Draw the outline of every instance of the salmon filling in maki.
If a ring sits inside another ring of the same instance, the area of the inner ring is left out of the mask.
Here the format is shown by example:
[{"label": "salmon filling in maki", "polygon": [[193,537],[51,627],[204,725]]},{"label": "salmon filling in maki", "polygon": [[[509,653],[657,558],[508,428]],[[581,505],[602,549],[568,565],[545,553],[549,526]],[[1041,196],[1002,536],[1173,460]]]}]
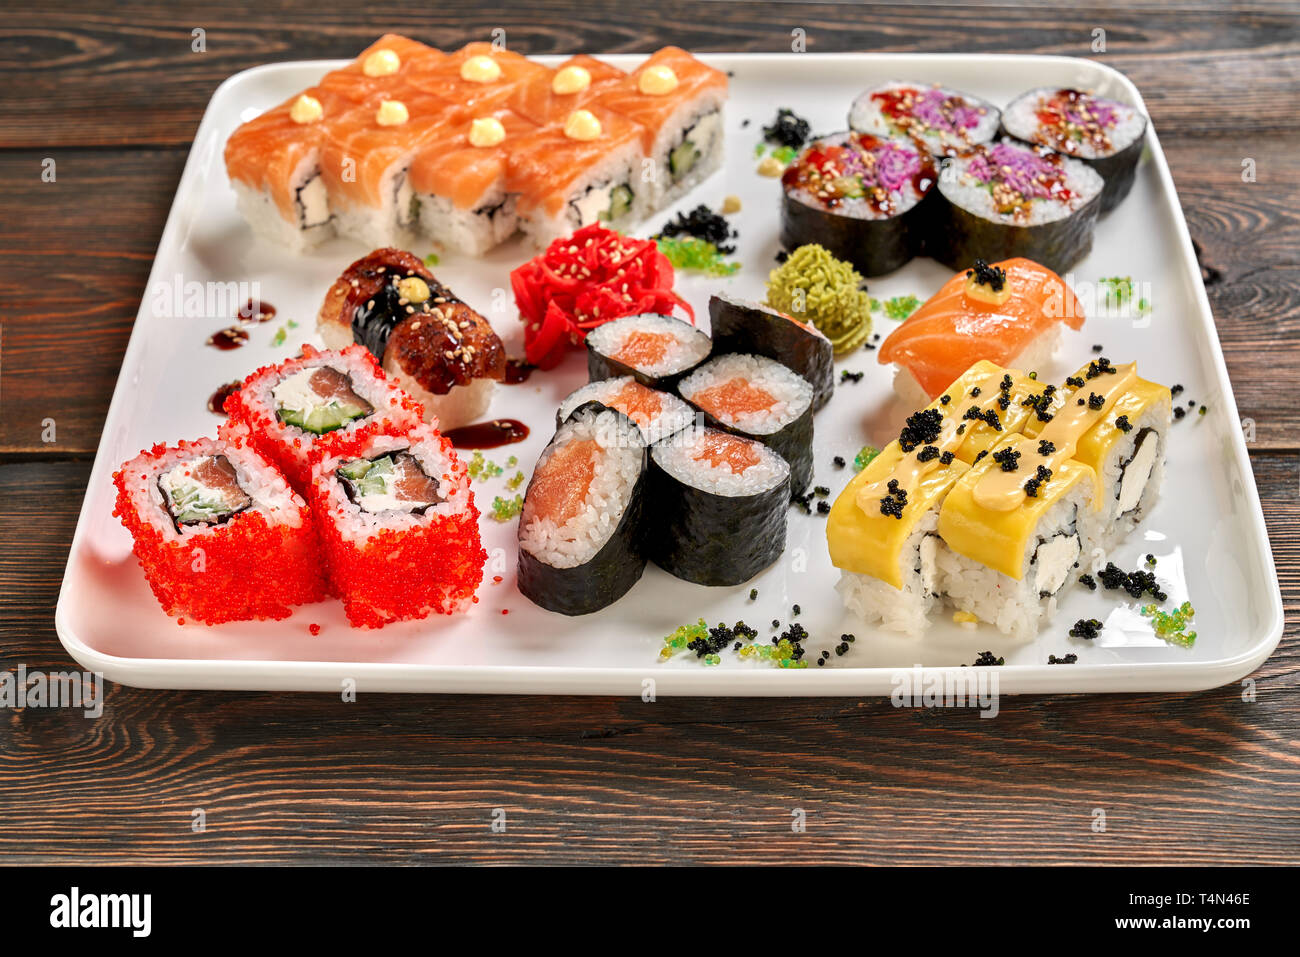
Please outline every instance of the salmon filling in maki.
[{"label": "salmon filling in maki", "polygon": [[437,480],[427,475],[416,458],[406,451],[386,454],[372,459],[360,459],[342,463],[336,471],[350,500],[364,511],[371,513],[399,511],[421,514],[445,499],[439,492]]},{"label": "salmon filling in maki", "polygon": [[695,414],[691,408],[677,396],[650,388],[638,382],[630,375],[591,383],[576,390],[563,400],[557,413],[557,421],[561,424],[585,403],[594,402],[622,413],[635,422],[648,444],[679,431],[692,423]]},{"label": "salmon filling in maki", "polygon": [[235,468],[224,454],[218,454],[199,458],[175,467],[159,475],[158,487],[163,496],[165,506],[177,530],[188,525],[219,525],[252,506],[252,500],[239,483]]},{"label": "salmon filling in maki", "polygon": [[355,392],[351,377],[330,366],[320,366],[313,369],[305,369],[288,376],[272,389],[272,395],[276,403],[276,413],[280,421],[319,435],[344,426],[353,421],[373,414],[374,407]]},{"label": "salmon filling in maki", "polygon": [[667,389],[707,357],[712,346],[708,335],[686,322],[669,316],[648,314],[628,316],[604,324],[590,331],[586,337],[589,376],[592,381],[632,374],[640,383],[654,388]]}]

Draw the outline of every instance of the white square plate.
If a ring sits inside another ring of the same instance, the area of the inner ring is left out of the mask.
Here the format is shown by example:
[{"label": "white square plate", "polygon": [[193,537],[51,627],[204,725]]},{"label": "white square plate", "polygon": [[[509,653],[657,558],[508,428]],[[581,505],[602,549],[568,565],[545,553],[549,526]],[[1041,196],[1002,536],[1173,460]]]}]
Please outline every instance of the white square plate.
[{"label": "white square plate", "polygon": [[[917,665],[946,672],[990,649],[1007,660],[998,673],[1001,692],[1185,691],[1212,687],[1247,675],[1272,652],[1283,629],[1281,599],[1262,514],[1216,332],[1174,187],[1153,128],[1131,196],[1098,224],[1093,252],[1066,277],[1079,289],[1103,276],[1131,275],[1154,304],[1148,321],[1092,316],[1078,334],[1066,330],[1055,367],[1038,372],[1057,380],[1088,358],[1095,342],[1116,362],[1138,359],[1144,377],[1187,387],[1181,398],[1208,403],[1209,412],[1174,424],[1164,499],[1114,559],[1130,569],[1152,551],[1172,602],[1193,601],[1199,638],[1190,650],[1159,641],[1129,603],[1076,587],[1037,641],[1016,644],[986,625],[970,631],[941,618],[922,642],[859,628],[843,614],[825,544],[823,517],[790,510],[787,555],[744,587],[710,589],[678,581],[652,565],[627,597],[596,614],[573,620],[541,611],[514,587],[515,523],[481,522],[490,559],[479,603],[470,615],[397,624],[377,632],[349,628],[336,601],[300,608],[288,621],[181,627],[158,608],[131,553],[131,541],[113,514],[113,469],[145,446],[214,432],[219,420],[204,407],[213,389],[315,341],[313,319],[329,282],[367,250],[340,238],[306,256],[294,256],[255,239],[237,214],[221,157],[226,138],[239,123],[309,85],[338,63],[300,61],[247,70],[222,83],[202,120],[168,220],[121,371],[71,549],[56,616],[60,639],[77,662],[123,684],[150,687],[337,691],[345,678],[365,691],[640,694],[650,678],[657,694],[746,695],[872,695],[889,693],[900,670]],[[703,59],[733,74],[725,168],[639,232],[647,236],[677,210],[740,196],[738,274],[725,280],[680,275],[678,288],[707,326],[707,296],[718,289],[760,300],[777,248],[780,186],[756,174],[754,148],[777,106],[791,106],[821,132],[842,128],[852,97],[870,85],[897,78],[943,83],[1003,104],[1025,89],[1046,85],[1089,89],[1145,108],[1129,80],[1094,61],[1052,57],[932,55],[716,55]],[[685,621],[748,621],[767,636],[772,618],[788,623],[793,603],[800,603],[811,659],[853,631],[852,651],[820,668],[778,669],[733,660],[705,667],[688,655],[660,663],[661,638]],[[832,468],[832,458],[886,442],[906,412],[890,399],[892,371],[863,350],[837,362],[837,368],[867,373],[860,383],[843,385],[816,421],[816,481],[838,494],[853,472]],[[435,274],[491,319],[513,356],[522,353],[521,329],[508,294],[508,271],[531,255],[516,240],[478,260],[443,255]],[[499,391],[491,414],[522,419],[534,429],[527,442],[488,455],[497,462],[514,453],[527,473],[550,436],[559,399],[585,380],[585,359],[576,352],[560,368]],[[254,283],[280,313],[239,350],[224,353],[203,346],[208,335],[231,322],[237,302],[214,314],[178,314],[166,304],[185,283]],[[923,258],[870,285],[874,296],[931,295],[951,273]],[[1068,638],[1069,623],[1083,616],[1106,620],[1105,636],[1092,644]],[[502,479],[475,484],[481,506],[507,491]],[[1048,655],[1074,652],[1081,660],[1070,667],[1047,666]],[[300,323],[278,347],[273,332],[290,317]],[[611,55],[610,62],[629,69],[642,58]],[[895,323],[877,318],[882,334]]]}]

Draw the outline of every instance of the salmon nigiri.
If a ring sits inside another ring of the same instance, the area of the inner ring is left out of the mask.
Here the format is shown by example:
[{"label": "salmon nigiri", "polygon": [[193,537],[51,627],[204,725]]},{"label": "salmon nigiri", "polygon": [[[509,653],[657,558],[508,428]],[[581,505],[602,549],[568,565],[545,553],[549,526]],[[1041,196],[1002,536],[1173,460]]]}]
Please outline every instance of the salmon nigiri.
[{"label": "salmon nigiri", "polygon": [[878,350],[880,363],[895,363],[900,367],[894,387],[906,397],[914,397],[916,386],[932,399],[974,363],[984,359],[1005,367],[1031,368],[1050,359],[1063,320],[1071,329],[1080,329],[1085,317],[1082,305],[1065,281],[1053,271],[1025,258],[1014,258],[990,265],[979,259],[973,268],[952,278],[885,339]]}]

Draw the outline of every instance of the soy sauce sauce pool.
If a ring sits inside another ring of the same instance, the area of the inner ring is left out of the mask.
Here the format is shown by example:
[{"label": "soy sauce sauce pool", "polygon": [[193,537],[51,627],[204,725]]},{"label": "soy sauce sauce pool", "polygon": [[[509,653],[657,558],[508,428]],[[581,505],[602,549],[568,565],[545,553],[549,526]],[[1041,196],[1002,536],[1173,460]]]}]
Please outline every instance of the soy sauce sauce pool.
[{"label": "soy sauce sauce pool", "polygon": [[486,422],[477,423],[449,430],[444,434],[456,448],[467,449],[492,449],[523,441],[529,434],[529,428],[523,423],[513,419],[497,419]]}]

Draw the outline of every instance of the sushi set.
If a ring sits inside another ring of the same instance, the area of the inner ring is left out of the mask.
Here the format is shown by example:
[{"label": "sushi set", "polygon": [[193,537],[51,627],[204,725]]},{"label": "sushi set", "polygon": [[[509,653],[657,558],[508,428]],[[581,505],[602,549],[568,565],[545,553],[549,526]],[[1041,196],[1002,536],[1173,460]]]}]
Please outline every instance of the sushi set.
[{"label": "sushi set", "polygon": [[[362,691],[788,695],[893,693],[900,674],[941,683],[968,666],[989,666],[1005,692],[1195,690],[1238,679],[1268,656],[1282,633],[1280,594],[1230,385],[1172,181],[1136,88],[1101,63],[1053,57],[697,54],[670,47],[646,56],[525,57],[486,42],[448,51],[388,34],[345,63],[281,63],[237,74],[218,89],[196,136],[126,356],[74,539],[55,622],[67,650],[85,667],[134,686]],[[158,310],[173,284],[239,291],[218,309]]]}]

